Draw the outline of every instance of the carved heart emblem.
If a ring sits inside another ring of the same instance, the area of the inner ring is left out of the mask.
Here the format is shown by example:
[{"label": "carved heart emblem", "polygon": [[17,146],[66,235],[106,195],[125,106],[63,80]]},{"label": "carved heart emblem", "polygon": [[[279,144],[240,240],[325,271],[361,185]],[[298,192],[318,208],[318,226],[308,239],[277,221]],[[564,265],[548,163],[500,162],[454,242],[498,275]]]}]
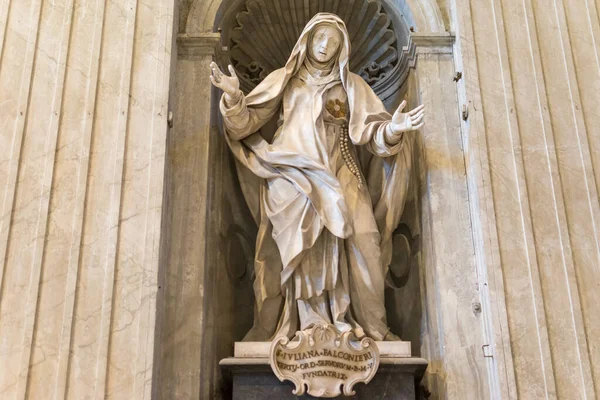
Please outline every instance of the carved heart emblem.
[{"label": "carved heart emblem", "polygon": [[326,108],[329,113],[335,118],[342,118],[346,117],[347,113],[347,110],[345,102],[343,102],[338,99],[333,99],[335,100],[331,100],[327,101]]}]

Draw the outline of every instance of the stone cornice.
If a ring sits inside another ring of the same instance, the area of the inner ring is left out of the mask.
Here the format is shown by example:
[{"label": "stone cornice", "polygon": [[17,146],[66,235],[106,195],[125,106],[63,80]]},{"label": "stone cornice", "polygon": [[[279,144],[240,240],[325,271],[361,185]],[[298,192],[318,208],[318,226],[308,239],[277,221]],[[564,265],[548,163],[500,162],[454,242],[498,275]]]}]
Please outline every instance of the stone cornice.
[{"label": "stone cornice", "polygon": [[184,34],[179,34],[177,37],[177,48],[179,56],[191,56],[214,55],[218,53],[220,49],[220,33],[203,33],[194,35]]},{"label": "stone cornice", "polygon": [[417,52],[422,53],[452,53],[452,51],[455,40],[454,34],[447,32],[436,33],[415,33],[411,34],[412,43],[417,47]]}]

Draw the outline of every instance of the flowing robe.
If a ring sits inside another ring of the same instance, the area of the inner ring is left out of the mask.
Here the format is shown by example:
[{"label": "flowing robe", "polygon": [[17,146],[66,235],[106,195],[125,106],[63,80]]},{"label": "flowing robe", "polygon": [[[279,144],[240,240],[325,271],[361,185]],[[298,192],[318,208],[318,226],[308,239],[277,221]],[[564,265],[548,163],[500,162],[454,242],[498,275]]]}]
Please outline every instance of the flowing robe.
[{"label": "flowing robe", "polygon": [[[358,337],[366,334],[380,341],[388,331],[385,314],[384,297],[385,276],[391,252],[391,234],[399,221],[408,182],[411,146],[403,136],[395,144],[387,140],[386,132],[391,116],[369,86],[357,75],[349,73],[344,81],[336,72],[324,78],[315,78],[303,67],[289,78],[289,71],[283,68],[272,73],[247,96],[239,95],[229,103],[223,97],[220,104],[230,147],[240,164],[240,180],[249,204],[259,225],[256,252],[254,285],[256,298],[255,324],[245,340],[263,340],[275,335],[291,336],[298,328],[304,329],[315,323],[333,323],[342,331],[353,329]],[[343,122],[348,125],[352,153],[355,160],[366,158],[354,146],[362,146],[376,156],[360,165],[369,189],[359,189],[357,179],[350,171],[340,154],[339,131]],[[271,144],[255,133],[279,111],[281,123]],[[338,118],[327,111],[326,102],[337,101],[348,106],[348,115]],[[257,185],[248,176],[248,170],[260,178]]]}]

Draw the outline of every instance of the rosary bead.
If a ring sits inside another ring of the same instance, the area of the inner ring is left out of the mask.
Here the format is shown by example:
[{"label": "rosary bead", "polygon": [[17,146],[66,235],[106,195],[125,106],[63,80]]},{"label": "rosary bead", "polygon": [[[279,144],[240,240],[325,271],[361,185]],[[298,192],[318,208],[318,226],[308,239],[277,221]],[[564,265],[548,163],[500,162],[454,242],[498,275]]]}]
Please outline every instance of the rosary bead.
[{"label": "rosary bead", "polygon": [[350,151],[349,146],[349,142],[348,127],[344,124],[339,131],[340,140],[340,144],[341,154],[345,164],[351,173],[356,177],[358,181],[358,186],[361,190],[363,186],[363,181],[361,173],[357,163],[354,159]]}]

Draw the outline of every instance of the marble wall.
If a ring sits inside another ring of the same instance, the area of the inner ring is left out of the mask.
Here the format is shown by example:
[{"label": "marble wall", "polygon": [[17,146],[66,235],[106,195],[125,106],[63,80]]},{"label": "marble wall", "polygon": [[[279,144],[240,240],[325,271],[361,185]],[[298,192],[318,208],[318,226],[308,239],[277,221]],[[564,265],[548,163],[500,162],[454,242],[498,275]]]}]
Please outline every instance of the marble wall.
[{"label": "marble wall", "polygon": [[422,345],[421,356],[429,361],[427,373],[423,383],[432,394],[433,399],[481,400],[486,398],[490,392],[490,383],[487,375],[489,364],[482,351],[482,346],[486,345],[484,316],[475,306],[481,302],[481,292],[478,286],[469,204],[469,195],[461,136],[461,119],[454,73],[452,38],[435,35],[414,35],[413,39],[419,44],[415,84],[419,93],[419,99],[428,111],[427,123],[419,132],[418,139],[422,146],[418,159],[421,213],[421,294],[424,312],[420,327]]},{"label": "marble wall", "polygon": [[6,0],[0,2],[0,378],[0,399],[149,399],[151,394],[160,236],[168,110],[169,75],[173,14],[173,0]]},{"label": "marble wall", "polygon": [[[240,339],[251,320],[250,288],[253,228],[238,188],[232,160],[219,134],[206,67],[220,50],[214,28],[221,0],[181,0],[175,9],[172,0],[0,0],[0,369],[0,399],[79,399],[124,398],[205,399],[224,395],[217,359],[231,354],[231,342]],[[600,315],[594,307],[600,302],[600,115],[599,0],[389,0],[404,13],[421,43],[417,68],[410,76],[409,91],[426,104],[431,115],[421,137],[422,270],[420,280],[423,297],[422,355],[431,361],[426,383],[436,399],[582,399],[600,396]],[[179,34],[178,55],[171,56],[173,24]],[[175,126],[168,133],[169,86]],[[456,34],[454,46],[444,31]],[[457,83],[452,80],[456,71],[463,72]]]},{"label": "marble wall", "polygon": [[459,92],[461,103],[468,105],[469,119],[462,125],[476,256],[490,343],[487,354],[495,365],[491,397],[511,399],[592,399],[600,395],[600,263],[600,192],[600,70],[598,41],[600,37],[599,2],[592,0],[455,0],[450,11],[457,36],[455,52],[457,67],[463,74]]},{"label": "marble wall", "polygon": [[155,393],[157,399],[213,399],[222,395],[221,372],[218,366],[219,360],[233,354],[233,341],[241,340],[252,325],[253,311],[252,273],[256,227],[245,204],[235,170],[234,161],[219,129],[213,99],[219,94],[210,86],[209,66],[219,48],[219,35],[214,33],[194,35],[180,35],[177,39],[177,58],[173,68],[172,95],[171,107],[174,117],[167,144],[164,228],[162,249],[163,261],[162,289],[159,294],[157,314],[157,366]]}]

